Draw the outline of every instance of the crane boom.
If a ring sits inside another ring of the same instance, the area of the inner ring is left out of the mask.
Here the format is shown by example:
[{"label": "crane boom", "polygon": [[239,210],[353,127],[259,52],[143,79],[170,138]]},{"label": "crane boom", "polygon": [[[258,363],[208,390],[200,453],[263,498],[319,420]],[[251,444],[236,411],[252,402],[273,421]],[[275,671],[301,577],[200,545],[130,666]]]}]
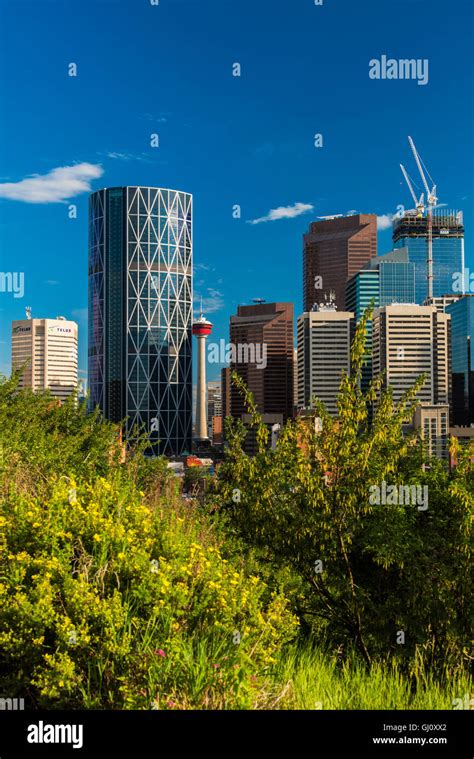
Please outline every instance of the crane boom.
[{"label": "crane boom", "polygon": [[431,194],[429,188],[423,169],[420,158],[415,146],[413,139],[408,135],[408,140],[414,156],[421,178],[427,194],[427,198]]},{"label": "crane boom", "polygon": [[426,192],[428,208],[427,231],[427,282],[428,298],[432,300],[433,294],[433,210],[436,205],[438,199],[436,195],[436,187],[430,175],[430,179],[433,183],[433,187],[430,191],[420,157],[414,143],[412,138],[408,135],[408,140],[414,157]]},{"label": "crane boom", "polygon": [[424,210],[424,198],[423,193],[418,200],[415,193],[411,182],[407,172],[404,166],[400,163],[400,167],[409,189],[413,199],[416,208],[420,210]]}]

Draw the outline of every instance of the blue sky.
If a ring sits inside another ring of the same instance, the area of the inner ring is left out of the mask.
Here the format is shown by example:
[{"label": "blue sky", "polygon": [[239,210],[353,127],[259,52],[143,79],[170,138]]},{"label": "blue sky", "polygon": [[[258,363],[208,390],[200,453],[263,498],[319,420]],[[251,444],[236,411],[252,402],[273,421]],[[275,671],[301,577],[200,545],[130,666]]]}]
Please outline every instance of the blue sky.
[{"label": "blue sky", "polygon": [[[440,202],[465,212],[467,265],[473,269],[473,127],[472,0],[324,0],[320,7],[311,0],[162,0],[154,7],[149,0],[0,0],[0,272],[25,272],[24,298],[0,291],[0,371],[10,371],[10,320],[23,317],[26,304],[32,307],[34,316],[67,316],[80,324],[80,369],[87,370],[87,206],[89,189],[119,185],[151,185],[184,190],[194,194],[195,296],[203,296],[207,316],[214,322],[214,339],[228,338],[228,319],[238,305],[258,297],[295,303],[295,316],[302,311],[302,235],[312,219],[353,210],[388,217],[402,204],[413,206],[399,168],[400,161],[418,178],[406,137],[410,133],[437,184]],[[412,80],[369,79],[369,61],[384,54],[395,59],[414,58],[429,61],[429,81],[423,86]],[[391,249],[391,229],[379,230],[379,254]],[[295,208],[306,212],[285,219],[271,209]],[[68,218],[69,203],[77,205],[77,219]],[[323,134],[323,148],[314,147],[314,134]],[[159,134],[159,148],[150,147],[151,134]],[[242,219],[233,218],[233,205],[241,205]],[[77,77],[68,76],[69,63],[77,64]],[[233,63],[241,64],[241,77],[232,76]],[[208,379],[217,378],[216,366],[209,366]],[[269,216],[275,219],[253,224],[247,222]],[[23,182],[32,175],[40,175],[36,182]]]}]

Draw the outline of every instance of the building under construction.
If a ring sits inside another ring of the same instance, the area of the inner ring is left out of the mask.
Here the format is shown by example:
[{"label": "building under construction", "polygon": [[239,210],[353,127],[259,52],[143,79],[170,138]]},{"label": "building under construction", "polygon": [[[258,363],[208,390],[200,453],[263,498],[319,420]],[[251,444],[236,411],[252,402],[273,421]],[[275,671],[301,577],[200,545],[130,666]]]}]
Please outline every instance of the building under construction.
[{"label": "building under construction", "polygon": [[[455,274],[464,271],[464,229],[462,212],[439,210],[434,210],[432,219],[433,297],[440,297],[453,292],[453,278]],[[415,299],[419,306],[423,304],[428,295],[427,266],[428,234],[429,218],[414,211],[406,212],[403,217],[395,219],[393,226],[393,242],[394,248],[407,247],[410,262],[415,265]]]}]

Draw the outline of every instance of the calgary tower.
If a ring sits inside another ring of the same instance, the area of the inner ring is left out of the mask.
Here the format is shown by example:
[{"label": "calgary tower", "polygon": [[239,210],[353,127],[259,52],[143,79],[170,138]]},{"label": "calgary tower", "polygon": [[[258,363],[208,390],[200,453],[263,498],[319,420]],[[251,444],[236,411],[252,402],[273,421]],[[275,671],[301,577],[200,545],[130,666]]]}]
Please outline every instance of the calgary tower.
[{"label": "calgary tower", "polygon": [[196,416],[195,427],[195,437],[196,441],[207,441],[209,438],[208,434],[207,413],[206,392],[207,388],[206,383],[206,351],[205,347],[207,337],[211,334],[212,328],[212,323],[205,318],[202,312],[202,303],[200,317],[193,323],[192,330],[197,339],[198,349],[198,368],[197,391]]}]

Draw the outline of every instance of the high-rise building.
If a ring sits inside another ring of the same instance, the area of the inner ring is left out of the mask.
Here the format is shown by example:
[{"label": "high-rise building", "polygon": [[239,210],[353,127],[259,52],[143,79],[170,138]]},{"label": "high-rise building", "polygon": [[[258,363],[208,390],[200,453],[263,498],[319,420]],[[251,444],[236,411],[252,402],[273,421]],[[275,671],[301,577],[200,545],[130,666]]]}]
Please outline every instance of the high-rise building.
[{"label": "high-rise building", "polygon": [[213,431],[217,429],[218,432],[222,432],[222,425],[215,421],[218,417],[222,419],[222,389],[220,381],[210,381],[207,385],[208,424],[209,437],[212,441],[213,437]]},{"label": "high-rise building", "polygon": [[421,403],[431,405],[450,404],[450,315],[438,312],[434,306],[404,305],[399,304],[380,307],[374,310],[372,339],[373,345],[373,376],[384,373],[384,384],[392,388],[394,400],[399,401],[404,393],[413,386],[418,378],[424,373],[426,379],[417,396]]},{"label": "high-rise building", "polygon": [[414,416],[414,428],[420,430],[421,436],[426,445],[427,453],[431,456],[443,459],[448,459],[448,438],[449,416],[449,406],[445,404],[434,405],[422,404],[416,408]]},{"label": "high-rise building", "polygon": [[293,400],[295,416],[298,408],[298,352],[295,347],[293,357]]},{"label": "high-rise building", "polygon": [[345,306],[345,289],[346,281],[360,270],[366,262],[377,255],[377,216],[372,214],[358,215],[328,219],[311,223],[308,232],[304,236],[303,265],[303,307],[305,312],[311,311],[313,305],[321,299],[321,294],[334,291],[336,307],[342,310]]},{"label": "high-rise building", "polygon": [[103,189],[91,194],[89,209],[89,370],[90,406],[100,408],[105,417],[116,423],[128,417],[127,434],[129,438],[136,425],[148,433],[152,454],[180,454],[191,447],[192,413],[192,196],[188,193],[158,188],[130,186]]},{"label": "high-rise building", "polygon": [[452,339],[452,426],[474,426],[474,295],[467,295],[450,304],[446,308],[446,312],[451,317]]},{"label": "high-rise building", "polygon": [[[367,307],[373,302],[373,308],[394,303],[415,303],[415,284],[414,265],[408,260],[408,251],[405,247],[370,259],[363,268],[347,281],[345,302],[347,311],[355,312],[355,322],[359,321]],[[362,368],[361,387],[364,392],[368,389],[372,376],[372,320],[369,319],[366,326],[366,353],[364,363]]]},{"label": "high-rise building", "polygon": [[[432,240],[433,276],[433,296],[437,297],[452,293],[454,276],[464,271],[464,230],[462,212],[438,210],[433,212]],[[406,212],[403,217],[395,219],[393,226],[393,243],[395,248],[407,247],[409,252],[409,260],[415,265],[415,303],[423,304],[428,295],[427,272],[428,242],[428,218],[414,212]]]},{"label": "high-rise building", "polygon": [[29,318],[12,322],[12,366],[14,370],[24,367],[20,380],[20,388],[29,387],[35,390],[48,390],[62,402],[78,387],[78,324],[61,317],[54,319]]},{"label": "high-rise building", "polygon": [[231,399],[230,395],[231,389],[231,371],[230,367],[225,367],[221,369],[221,386],[222,408],[222,412],[223,418],[231,415]]},{"label": "high-rise building", "polygon": [[222,389],[220,381],[209,381],[207,384],[208,412],[208,416],[210,420],[214,416],[222,416]]},{"label": "high-rise building", "polygon": [[355,316],[352,312],[337,311],[333,305],[326,306],[320,305],[317,310],[303,313],[297,320],[298,360],[298,408],[309,408],[314,398],[323,401],[330,414],[337,415],[337,398],[343,372],[350,373],[351,321]]},{"label": "high-rise building", "polygon": [[445,313],[448,305],[454,303],[462,297],[462,295],[456,295],[452,294],[448,295],[439,296],[431,298],[427,298],[422,305],[429,306],[435,306],[437,310],[442,313]]},{"label": "high-rise building", "polygon": [[[282,414],[284,422],[293,416],[293,356],[294,348],[293,325],[293,303],[266,303],[262,302],[251,306],[238,306],[237,315],[230,318],[230,338],[233,354],[230,368],[239,374],[253,395],[260,414]],[[230,391],[232,416],[238,418],[247,412],[243,397],[232,383]]]}]

